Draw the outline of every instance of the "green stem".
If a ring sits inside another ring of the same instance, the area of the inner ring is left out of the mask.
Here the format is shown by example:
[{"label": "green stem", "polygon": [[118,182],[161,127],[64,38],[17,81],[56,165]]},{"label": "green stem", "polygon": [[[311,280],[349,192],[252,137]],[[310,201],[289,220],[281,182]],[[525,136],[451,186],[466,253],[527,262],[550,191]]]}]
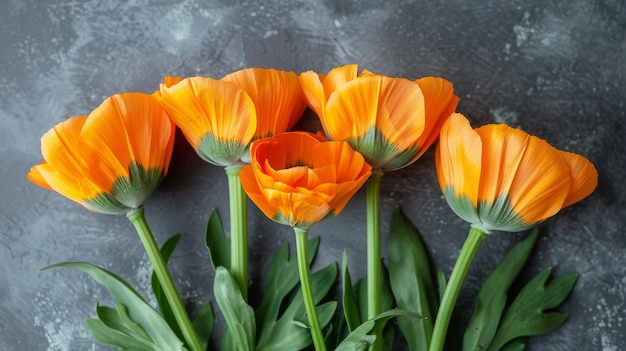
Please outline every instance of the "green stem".
[{"label": "green stem", "polygon": [[135,228],[141,240],[147,254],[153,266],[156,275],[163,289],[165,295],[171,307],[176,320],[188,345],[192,351],[203,351],[203,347],[186,311],[162,256],[152,233],[145,219],[143,207],[128,212],[127,216]]},{"label": "green stem", "polygon": [[460,252],[446,287],[435,322],[429,351],[442,351],[444,345],[448,327],[454,307],[462,285],[470,266],[477,251],[487,234],[481,229],[472,227],[466,240]]},{"label": "green stem", "polygon": [[[382,267],[381,258],[380,210],[380,185],[382,176],[382,172],[373,172],[366,183],[366,199],[367,231],[367,281],[368,303],[367,316],[369,320],[381,313],[382,306],[381,293],[381,271]],[[378,335],[375,342],[370,349],[372,351],[377,351],[382,349],[382,336]]]},{"label": "green stem", "polygon": [[228,179],[229,191],[230,217],[231,239],[231,274],[236,281],[241,291],[244,300],[248,301],[248,239],[247,234],[246,203],[247,197],[242,187],[239,175],[242,165],[237,165],[225,168]]},{"label": "green stem", "polygon": [[294,228],[296,236],[296,249],[302,293],[304,301],[306,312],[310,327],[312,337],[316,351],[326,351],[326,347],[324,338],[317,313],[316,306],[311,285],[311,281],[308,256],[308,229],[304,229]]}]

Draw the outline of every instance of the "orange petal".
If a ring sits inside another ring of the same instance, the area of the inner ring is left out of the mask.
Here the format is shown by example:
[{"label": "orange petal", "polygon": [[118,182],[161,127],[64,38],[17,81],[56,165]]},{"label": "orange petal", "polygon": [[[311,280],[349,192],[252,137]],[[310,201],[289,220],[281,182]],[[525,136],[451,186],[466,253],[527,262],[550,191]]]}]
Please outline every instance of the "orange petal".
[{"label": "orange petal", "polygon": [[468,120],[462,114],[454,113],[444,124],[441,130],[440,141],[437,150],[437,172],[441,189],[445,192],[446,187],[450,187],[454,190],[456,198],[463,196],[467,196],[475,208],[478,204],[478,195],[481,176],[482,154],[482,143],[480,137],[471,127]]},{"label": "orange petal", "polygon": [[82,132],[80,142],[81,154],[90,178],[102,189],[110,190],[114,182],[121,177],[129,177],[129,168],[134,161],[146,170],[155,169],[164,174],[167,172],[173,146],[175,129],[173,124],[165,113],[162,107],[153,96],[141,93],[127,93],[115,95],[107,99],[89,115]]},{"label": "orange petal", "polygon": [[84,173],[82,161],[78,150],[79,138],[86,120],[88,116],[78,116],[66,120],[58,124],[44,135],[41,140],[42,152],[45,162],[33,167],[28,176],[31,181],[46,188],[56,191],[62,195],[80,203],[85,200],[93,198],[103,190],[92,183]]},{"label": "orange petal", "polygon": [[323,109],[326,104],[326,97],[321,79],[319,75],[313,71],[302,72],[299,77],[303,92],[309,107],[321,118],[323,117]]},{"label": "orange petal", "polygon": [[336,168],[334,182],[340,183],[354,180],[366,174],[369,176],[371,172],[371,166],[365,162],[364,158],[360,153],[356,152],[345,142],[325,142],[314,146],[313,153],[313,163],[316,169],[323,165],[334,165]]},{"label": "orange petal", "polygon": [[263,189],[263,192],[268,201],[274,205],[278,210],[278,221],[293,227],[307,228],[323,219],[330,211],[328,204],[317,196],[294,192],[288,193],[271,189]]},{"label": "orange petal", "polygon": [[40,186],[49,190],[53,190],[45,180],[41,174],[38,169],[38,166],[46,165],[45,161],[40,164],[41,165],[33,166],[31,167],[27,176],[28,179],[35,184]]},{"label": "orange petal", "polygon": [[155,91],[152,95],[156,98],[160,100],[161,96],[161,90],[168,88],[176,84],[182,80],[183,78],[179,76],[165,76],[164,79],[163,84],[162,82],[159,86],[159,90]]},{"label": "orange petal", "polygon": [[223,80],[234,84],[248,94],[253,101],[256,108],[257,126],[254,138],[260,138],[267,137],[290,130],[301,116],[306,106],[305,98],[299,80],[295,73],[273,69],[249,68],[226,75]]},{"label": "orange petal", "polygon": [[358,68],[358,64],[348,64],[343,66],[337,67],[330,70],[323,80],[323,84],[325,96],[325,100],[327,101],[332,93],[348,82],[349,82],[357,78]]},{"label": "orange petal", "polygon": [[563,204],[564,208],[579,201],[590,195],[596,187],[598,183],[598,173],[593,164],[589,160],[582,156],[569,152],[561,151],[561,153],[568,165],[570,170],[571,182],[568,194]]},{"label": "orange petal", "polygon": [[198,149],[200,142],[208,133],[219,142],[248,145],[256,129],[256,115],[253,101],[246,93],[231,83],[202,77],[185,78],[179,83],[171,87],[162,90],[161,102],[170,116],[181,129],[194,148]]},{"label": "orange petal", "polygon": [[248,165],[243,167],[240,171],[239,175],[241,182],[243,188],[250,198],[268,218],[272,219],[276,217],[277,210],[265,197],[262,193],[257,182],[252,166]]},{"label": "orange petal", "polygon": [[480,200],[488,203],[493,203],[499,197],[503,195],[507,196],[511,193],[511,188],[516,172],[525,153],[531,136],[519,129],[515,129],[503,124],[496,125],[490,124],[476,129],[476,133],[481,137],[482,145],[482,159],[481,182],[479,197]]},{"label": "orange petal", "polygon": [[503,172],[515,172],[514,178],[509,191],[510,200],[514,211],[521,216],[525,223],[530,224],[539,222],[557,213],[562,207],[570,188],[570,169],[558,150],[539,138],[531,136],[517,168],[505,170]]},{"label": "orange petal", "polygon": [[420,87],[424,96],[425,110],[425,120],[424,131],[417,141],[415,145],[418,151],[414,159],[421,157],[426,151],[438,138],[442,125],[455,110],[460,99],[454,93],[454,89],[452,83],[444,79],[435,77],[425,77],[415,81]]},{"label": "orange petal", "polygon": [[335,140],[346,140],[352,138],[363,138],[373,127],[379,131],[388,143],[392,145],[400,152],[412,145],[422,133],[424,128],[424,111],[423,96],[418,85],[408,80],[375,75],[367,75],[348,82],[332,93],[325,110],[325,120],[326,132]]}]

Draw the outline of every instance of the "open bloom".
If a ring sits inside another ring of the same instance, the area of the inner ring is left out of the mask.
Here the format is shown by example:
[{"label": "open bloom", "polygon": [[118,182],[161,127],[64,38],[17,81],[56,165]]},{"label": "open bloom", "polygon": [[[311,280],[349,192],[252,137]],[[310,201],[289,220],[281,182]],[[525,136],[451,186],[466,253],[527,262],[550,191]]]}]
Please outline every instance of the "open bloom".
[{"label": "open bloom", "polygon": [[229,74],[220,80],[202,77],[193,77],[182,79],[175,77],[165,77],[164,83],[160,85],[160,93],[155,93],[176,124],[180,127],[187,139],[201,157],[209,163],[222,166],[231,166],[239,163],[251,141],[257,139],[284,132],[292,128],[301,116],[306,104],[300,83],[295,73],[271,69],[249,68]]},{"label": "open bloom", "polygon": [[306,101],[298,77],[294,72],[259,68],[248,68],[231,73],[221,80],[231,82],[248,94],[254,103],[256,111],[257,122],[253,140],[270,136],[291,130],[301,116],[306,106]]},{"label": "open bloom", "polygon": [[36,184],[55,191],[93,211],[111,214],[120,214],[140,207],[151,194],[167,173],[174,141],[175,127],[157,100],[152,96],[140,93],[128,93],[111,96],[87,116],[76,116],[60,123],[42,136],[41,146],[44,159],[42,163],[31,168],[28,178]]},{"label": "open bloom", "polygon": [[505,125],[487,125],[473,130],[467,119],[460,114],[453,114],[442,128],[440,140],[436,153],[436,160],[438,177],[441,188],[448,203],[455,213],[465,220],[487,232],[491,230],[510,231],[522,231],[554,215],[562,208],[570,205],[588,196],[596,187],[598,174],[592,163],[580,155],[558,150],[541,139]]},{"label": "open bloom", "polygon": [[210,163],[221,166],[230,166],[236,164],[246,149],[253,136],[256,129],[256,110],[252,99],[242,90],[235,85],[229,82],[202,77],[190,77],[168,87],[167,80],[161,87],[161,103],[172,119],[180,129],[201,158]]},{"label": "open bloom", "polygon": [[356,150],[363,154],[373,168],[388,171],[402,168],[416,161],[438,137],[441,126],[445,120],[455,109],[459,99],[454,93],[452,83],[440,78],[427,77],[413,81],[401,78],[393,78],[365,71],[357,75],[358,65],[352,64],[333,69],[323,77],[311,71],[303,73],[300,78],[309,106],[318,114],[327,135],[334,140],[345,140]]},{"label": "open bloom", "polygon": [[327,141],[323,138],[306,132],[287,132],[253,142],[251,148],[251,165],[245,166],[240,173],[241,182],[246,192],[252,200],[271,220],[297,228],[307,229],[327,216],[340,213],[349,200],[368,178],[371,173],[371,166],[367,164],[363,156],[356,152],[345,142]]}]

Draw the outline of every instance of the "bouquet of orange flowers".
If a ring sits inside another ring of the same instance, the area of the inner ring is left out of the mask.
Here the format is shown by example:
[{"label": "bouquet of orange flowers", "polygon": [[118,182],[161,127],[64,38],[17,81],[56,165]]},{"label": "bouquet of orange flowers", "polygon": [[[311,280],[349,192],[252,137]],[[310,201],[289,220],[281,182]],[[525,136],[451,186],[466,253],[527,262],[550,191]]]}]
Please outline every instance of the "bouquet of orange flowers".
[{"label": "bouquet of orange flowers", "polygon": [[[230,233],[226,236],[216,212],[209,214],[206,239],[211,264],[215,270],[213,298],[227,325],[220,350],[374,350],[393,350],[396,325],[412,351],[442,351],[455,302],[471,263],[482,241],[493,232],[518,232],[528,230],[592,193],[597,184],[597,171],[585,157],[556,149],[541,139],[505,125],[488,125],[473,129],[467,119],[455,111],[459,100],[450,81],[430,76],[413,81],[359,70],[357,65],[345,65],[323,75],[310,71],[299,74],[272,69],[247,68],[218,79],[203,77],[167,77],[154,94],[128,93],[111,96],[88,115],[71,118],[55,126],[42,137],[43,163],[32,167],[27,177],[37,185],[56,191],[92,211],[108,214],[125,214],[134,226],[154,268],[152,287],[158,306],[152,306],[122,278],[98,266],[81,262],[66,262],[43,268],[68,267],[86,272],[108,289],[115,299],[115,307],[96,305],[96,316],[86,321],[96,341],[125,350],[208,350],[213,329],[214,308],[208,300],[193,319],[188,314],[166,265],[181,236],[178,234],[159,247],[144,216],[143,205],[168,172],[177,125],[201,158],[225,169],[229,185]],[[550,269],[544,270],[512,297],[508,291],[527,260],[538,233],[532,232],[506,255],[486,279],[478,295],[475,310],[464,336],[463,350],[522,350],[528,337],[552,331],[564,322],[568,314],[551,311],[565,299],[576,282],[577,274],[564,274],[550,279]],[[470,224],[469,234],[449,278],[440,270],[435,273],[417,229],[399,209],[394,212],[388,242],[387,266],[382,261],[380,223],[381,175],[408,166],[420,158],[437,139],[436,170],[443,195],[453,211]],[[341,305],[327,296],[338,276],[336,263],[311,274],[310,267],[321,241],[307,237],[313,225],[328,217],[337,216],[362,185],[366,188],[367,226],[367,277],[352,285],[345,250],[341,267]],[[296,259],[291,258],[285,243],[271,259],[262,300],[258,306],[249,305],[247,202],[248,196],[269,219],[293,228],[296,239]],[[324,132],[291,131],[307,106],[319,116]]]}]

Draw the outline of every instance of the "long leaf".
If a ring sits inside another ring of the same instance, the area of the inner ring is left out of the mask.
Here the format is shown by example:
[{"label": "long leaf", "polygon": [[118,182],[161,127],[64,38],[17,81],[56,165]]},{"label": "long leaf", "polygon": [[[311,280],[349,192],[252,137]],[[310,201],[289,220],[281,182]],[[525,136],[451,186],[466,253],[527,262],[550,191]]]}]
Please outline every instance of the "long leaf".
[{"label": "long leaf", "polygon": [[484,282],[479,292],[477,297],[475,310],[465,333],[463,341],[463,351],[483,350],[487,348],[491,343],[495,335],[507,302],[507,292],[525,264],[536,241],[538,231],[534,230],[528,237],[516,244],[508,253],[502,261],[497,265]]},{"label": "long leaf", "polygon": [[[261,339],[266,330],[265,325],[277,320],[281,308],[285,299],[299,283],[299,276],[296,256],[290,257],[288,242],[284,242],[277,251],[271,260],[268,272],[268,283],[261,303],[257,309],[256,315],[257,319],[257,325],[260,332]],[[315,257],[319,246],[320,238],[316,237],[309,240],[308,247],[308,252],[309,264],[311,264]]]},{"label": "long leaf", "polygon": [[[391,290],[388,270],[384,263],[381,263],[381,306],[382,310],[390,310],[394,305],[394,298]],[[357,298],[360,314],[362,316],[368,316],[368,302],[367,281],[367,277],[364,277],[357,282],[354,286],[354,288]],[[378,323],[374,335],[381,335],[381,330],[383,330],[383,346],[387,349],[393,349],[393,345],[395,338],[395,328],[391,325],[387,327],[385,323]]]},{"label": "long leaf", "polygon": [[348,331],[351,332],[357,328],[361,323],[361,318],[356,300],[355,294],[353,290],[351,277],[348,268],[348,258],[347,249],[345,249],[343,254],[342,265],[342,282],[343,292],[342,297],[343,313],[348,327]]},{"label": "long leaf", "polygon": [[559,305],[570,293],[576,282],[578,275],[574,273],[563,274],[554,278],[546,285],[551,272],[550,267],[541,272],[522,289],[505,313],[500,326],[493,341],[488,350],[495,351],[499,350],[510,341],[520,337],[538,335],[550,332],[559,327],[568,317],[568,313],[544,312]]},{"label": "long leaf", "polygon": [[171,351],[180,350],[184,350],[183,344],[159,313],[155,310],[126,282],[118,276],[113,273],[92,264],[80,262],[65,262],[49,266],[42,269],[42,271],[52,268],[59,267],[63,267],[75,269],[84,272],[88,274],[99,283],[106,287],[117,300],[127,308],[128,316],[143,329],[150,338],[154,344],[158,346],[155,350]]},{"label": "long leaf", "polygon": [[[161,313],[166,321],[179,338],[179,339],[184,340],[182,333],[174,315],[173,311],[158,279],[155,272],[153,272],[151,278],[151,286]],[[162,246],[160,250],[164,260],[167,264],[181,237],[181,234],[176,234],[166,241]]]},{"label": "long leaf", "polygon": [[209,301],[203,305],[193,321],[192,322],[194,328],[199,337],[201,344],[206,351],[213,329],[214,319],[212,307]]},{"label": "long leaf", "polygon": [[231,260],[230,239],[226,237],[221,220],[216,210],[213,210],[209,218],[206,229],[205,245],[208,250],[212,266],[216,270],[220,265],[230,271]]},{"label": "long leaf", "polygon": [[432,269],[427,251],[418,231],[398,207],[392,214],[390,233],[388,241],[389,271],[391,286],[398,308],[413,311],[427,318],[420,320],[406,318],[398,320],[399,327],[407,340],[410,350],[428,350],[433,328],[434,317],[437,310],[437,296],[432,277]]},{"label": "long leaf", "polygon": [[120,349],[147,350],[149,351],[154,350],[155,346],[151,340],[145,337],[145,333],[143,330],[140,335],[134,334],[133,330],[127,326],[123,319],[118,314],[118,310],[105,306],[101,306],[96,302],[96,312],[99,319],[87,319],[86,323],[92,334],[97,341],[103,344],[116,346]]},{"label": "long leaf", "polygon": [[254,311],[244,300],[237,284],[226,268],[220,266],[216,270],[214,285],[214,296],[228,326],[228,332],[233,339],[235,350],[242,351],[250,351],[254,350],[256,327]]},{"label": "long leaf", "polygon": [[[286,309],[278,319],[266,325],[263,336],[258,340],[257,350],[270,351],[294,351],[303,349],[312,344],[302,293],[299,287],[288,302]],[[314,296],[315,303],[318,304],[327,294],[334,283],[337,275],[337,268],[336,264],[330,264],[321,270],[312,274],[311,279],[311,285]],[[322,328],[323,328],[329,323],[336,307],[336,302],[333,301],[316,307]]]},{"label": "long leaf", "polygon": [[115,346],[122,350],[151,351],[155,350],[152,344],[135,338],[116,329],[111,328],[104,324],[101,320],[88,318],[86,321],[87,326],[91,332],[95,340],[102,344]]},{"label": "long leaf", "polygon": [[404,316],[414,318],[423,318],[423,317],[413,312],[401,310],[391,310],[381,313],[376,317],[363,323],[347,336],[338,346],[334,351],[362,351],[366,349],[374,343],[377,336],[369,334],[374,331],[376,327],[387,322],[390,318]]}]

